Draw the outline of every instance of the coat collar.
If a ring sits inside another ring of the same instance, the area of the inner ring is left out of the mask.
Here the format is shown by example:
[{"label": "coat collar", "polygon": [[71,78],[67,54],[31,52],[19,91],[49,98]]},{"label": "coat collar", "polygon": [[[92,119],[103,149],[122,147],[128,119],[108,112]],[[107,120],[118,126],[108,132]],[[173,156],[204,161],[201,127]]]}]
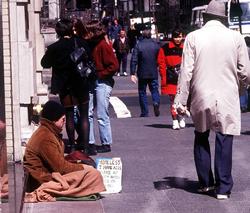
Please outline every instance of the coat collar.
[{"label": "coat collar", "polygon": [[58,137],[61,138],[61,129],[57,127],[54,123],[54,122],[51,121],[44,118],[41,118],[40,123],[41,126],[45,126],[47,128],[52,132]]},{"label": "coat collar", "polygon": [[142,41],[150,42],[154,40],[151,38],[143,38]]},{"label": "coat collar", "polygon": [[203,27],[204,27],[208,28],[206,27],[217,26],[222,27],[226,28],[227,27],[220,22],[221,21],[215,20],[211,20],[207,22]]},{"label": "coat collar", "polygon": [[169,44],[169,48],[174,48],[175,47],[179,48],[183,48],[183,41],[180,45],[176,45],[173,41],[170,41]]}]

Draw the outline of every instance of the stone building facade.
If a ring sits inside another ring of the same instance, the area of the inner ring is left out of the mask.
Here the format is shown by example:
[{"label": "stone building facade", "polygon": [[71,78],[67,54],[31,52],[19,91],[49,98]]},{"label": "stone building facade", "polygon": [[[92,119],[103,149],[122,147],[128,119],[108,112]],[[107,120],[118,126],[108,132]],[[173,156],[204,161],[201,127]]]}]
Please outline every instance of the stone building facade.
[{"label": "stone building facade", "polygon": [[2,75],[4,82],[4,96],[3,100],[4,104],[4,118],[6,125],[6,139],[8,159],[10,161],[18,161],[22,159],[22,150],[21,143],[27,139],[33,131],[33,129],[29,119],[31,106],[45,102],[48,98],[47,89],[46,85],[42,83],[42,68],[40,65],[40,61],[41,57],[44,53],[44,40],[40,32],[40,19],[39,14],[41,10],[42,0],[31,1],[27,0],[2,0],[1,9],[2,42],[3,48],[2,56],[3,62],[3,71]]}]

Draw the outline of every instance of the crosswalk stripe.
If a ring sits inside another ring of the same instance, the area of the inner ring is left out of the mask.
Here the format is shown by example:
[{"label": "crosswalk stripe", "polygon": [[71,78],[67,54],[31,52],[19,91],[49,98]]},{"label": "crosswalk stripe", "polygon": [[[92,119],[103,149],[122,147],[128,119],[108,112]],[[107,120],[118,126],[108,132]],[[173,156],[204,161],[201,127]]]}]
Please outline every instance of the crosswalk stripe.
[{"label": "crosswalk stripe", "polygon": [[115,113],[118,119],[119,118],[126,118],[131,117],[131,114],[127,107],[118,97],[112,96],[110,98],[110,102],[114,109]]}]

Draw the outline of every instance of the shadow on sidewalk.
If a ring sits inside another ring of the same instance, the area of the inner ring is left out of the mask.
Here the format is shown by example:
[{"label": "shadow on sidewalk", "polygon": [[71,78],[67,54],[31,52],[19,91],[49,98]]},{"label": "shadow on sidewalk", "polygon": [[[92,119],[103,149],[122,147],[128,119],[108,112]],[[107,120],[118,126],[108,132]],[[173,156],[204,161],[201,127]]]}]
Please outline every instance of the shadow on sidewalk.
[{"label": "shadow on sidewalk", "polygon": [[250,135],[250,131],[245,131],[240,133],[243,135]]},{"label": "shadow on sidewalk", "polygon": [[[199,187],[199,182],[197,181],[189,180],[188,178],[178,177],[164,177],[163,180],[153,182],[155,190],[166,190],[175,188],[176,189],[181,189],[190,193],[197,194],[202,194],[197,191]],[[210,192],[205,194],[206,195],[213,197],[214,197],[214,194]]]},{"label": "shadow on sidewalk", "polygon": [[[172,129],[172,125],[168,124],[151,124],[149,125],[145,125],[146,127],[161,128]],[[194,125],[192,124],[186,124],[186,128],[194,127]]]}]

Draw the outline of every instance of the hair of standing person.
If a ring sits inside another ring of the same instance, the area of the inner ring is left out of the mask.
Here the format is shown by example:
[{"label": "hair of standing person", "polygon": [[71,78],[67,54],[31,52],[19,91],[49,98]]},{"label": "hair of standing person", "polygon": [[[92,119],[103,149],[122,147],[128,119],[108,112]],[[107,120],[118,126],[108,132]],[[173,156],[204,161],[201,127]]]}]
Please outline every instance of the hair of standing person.
[{"label": "hair of standing person", "polygon": [[180,36],[182,33],[183,35],[183,31],[179,28],[175,28],[172,32],[172,38],[176,38]]},{"label": "hair of standing person", "polygon": [[76,18],[74,19],[73,20],[73,29],[77,36],[82,37],[83,37],[87,34],[87,30],[85,26],[81,20]]},{"label": "hair of standing person", "polygon": [[144,29],[142,33],[142,36],[145,38],[151,38],[151,30],[149,29]]},{"label": "hair of standing person", "polygon": [[117,18],[114,18],[113,21],[114,26],[115,24],[119,24],[119,22]]},{"label": "hair of standing person", "polygon": [[73,24],[71,20],[67,19],[62,19],[60,20],[56,23],[55,30],[59,38],[61,38],[65,36],[72,36],[73,30]]},{"label": "hair of standing person", "polygon": [[92,41],[96,41],[102,39],[106,34],[106,29],[104,25],[99,21],[95,20],[88,22],[86,26],[87,34],[85,37],[85,39],[92,40]]}]

